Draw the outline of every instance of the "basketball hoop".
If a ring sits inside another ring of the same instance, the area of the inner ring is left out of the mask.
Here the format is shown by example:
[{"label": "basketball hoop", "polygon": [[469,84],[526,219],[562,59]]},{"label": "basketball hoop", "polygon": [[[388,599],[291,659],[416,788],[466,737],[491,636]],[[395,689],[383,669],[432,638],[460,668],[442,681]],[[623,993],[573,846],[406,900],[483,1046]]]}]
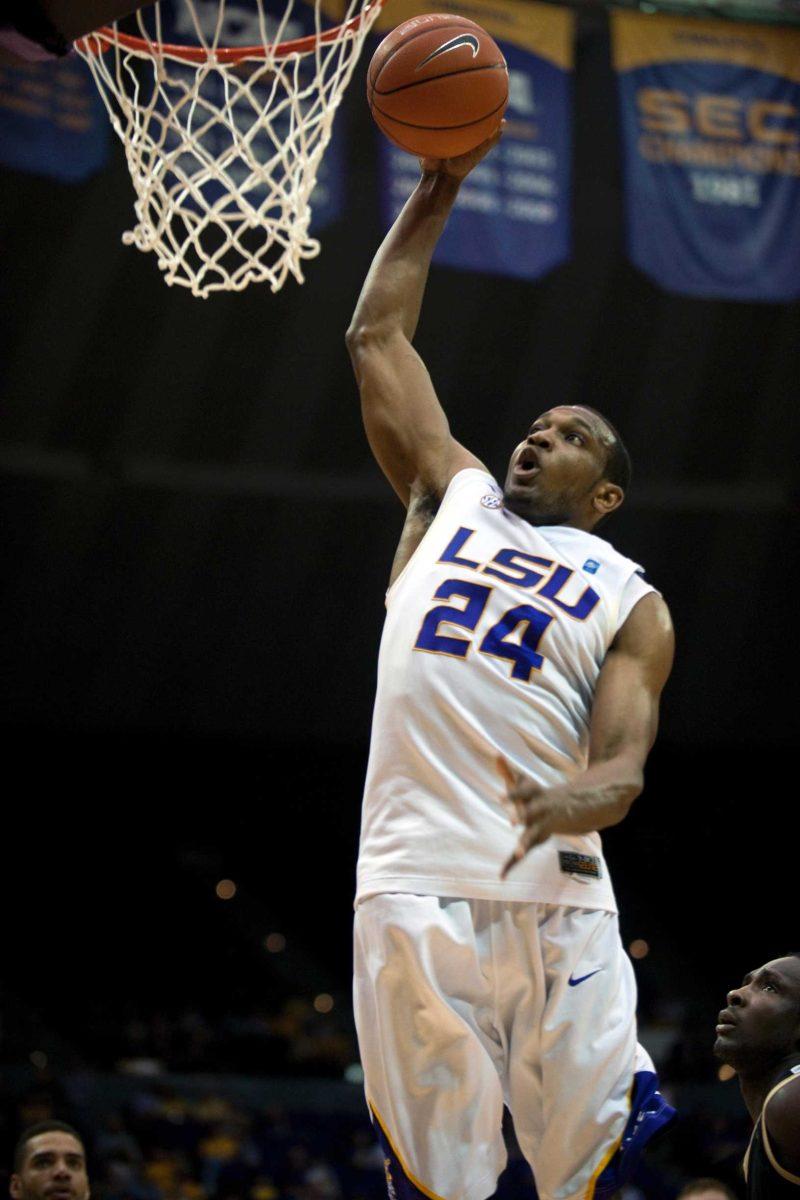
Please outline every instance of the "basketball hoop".
[{"label": "basketball hoop", "polygon": [[203,299],[214,291],[240,291],[252,282],[268,281],[273,292],[281,288],[289,275],[303,283],[303,261],[318,255],[321,243],[309,234],[312,196],[320,163],[330,140],[334,116],[367,35],[384,0],[348,0],[340,25],[323,28],[322,0],[308,0],[308,17],[313,5],[313,31],[306,36],[284,39],[307,11],[301,0],[291,0],[278,20],[267,17],[263,0],[249,0],[261,41],[245,46],[222,45],[227,0],[219,0],[212,30],[199,19],[200,0],[183,0],[194,44],[173,44],[164,40],[160,4],[148,11],[149,31],[142,10],[136,18],[141,37],[123,32],[115,23],[81,39],[76,48],[89,65],[116,132],[124,144],[135,193],[136,226],[123,234],[123,242],[155,253],[167,284],[184,286]]}]

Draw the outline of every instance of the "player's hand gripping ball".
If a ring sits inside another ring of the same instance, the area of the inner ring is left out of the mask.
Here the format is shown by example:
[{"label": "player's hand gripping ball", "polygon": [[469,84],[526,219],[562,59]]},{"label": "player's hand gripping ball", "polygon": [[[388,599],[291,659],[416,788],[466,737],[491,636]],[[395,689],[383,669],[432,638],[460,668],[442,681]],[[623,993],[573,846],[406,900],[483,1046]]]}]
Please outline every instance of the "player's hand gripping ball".
[{"label": "player's hand gripping ball", "polygon": [[391,31],[378,46],[369,66],[367,80],[368,99],[372,115],[384,134],[399,147],[422,158],[452,158],[469,152],[490,137],[500,125],[508,100],[508,68],[496,42],[474,21],[453,15],[429,14],[410,19]]}]

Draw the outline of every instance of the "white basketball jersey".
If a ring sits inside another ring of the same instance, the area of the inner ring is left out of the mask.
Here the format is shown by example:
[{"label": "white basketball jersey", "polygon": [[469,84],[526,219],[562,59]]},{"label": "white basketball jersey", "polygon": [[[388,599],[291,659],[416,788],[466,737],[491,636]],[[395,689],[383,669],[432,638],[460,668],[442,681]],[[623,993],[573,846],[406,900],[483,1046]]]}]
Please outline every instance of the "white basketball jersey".
[{"label": "white basketball jersey", "polygon": [[587,766],[590,716],[597,679],[608,648],[636,601],[653,589],[642,580],[639,567],[593,534],[563,526],[534,527],[505,508],[497,481],[479,469],[465,469],[453,477],[436,516],[408,564],[388,592],[363,811],[356,901],[379,892],[405,892],[469,898],[535,901],[617,911],[598,833],[575,836],[553,835],[500,880],[500,871],[520,837],[503,804],[506,788],[497,765],[498,755],[545,787],[564,783]]}]

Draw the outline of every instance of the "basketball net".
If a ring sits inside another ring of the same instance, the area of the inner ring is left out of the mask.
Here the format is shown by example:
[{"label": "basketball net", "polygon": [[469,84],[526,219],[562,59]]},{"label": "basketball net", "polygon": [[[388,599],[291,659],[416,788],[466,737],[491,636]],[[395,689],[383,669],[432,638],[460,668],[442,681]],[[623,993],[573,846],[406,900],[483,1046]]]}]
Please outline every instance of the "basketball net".
[{"label": "basketball net", "polygon": [[[123,32],[114,24],[83,38],[77,48],[90,67],[118,136],[123,142],[135,191],[135,226],[123,234],[124,243],[155,254],[167,284],[187,287],[199,298],[216,291],[240,291],[252,282],[268,281],[273,292],[281,288],[289,275],[303,283],[303,262],[319,254],[320,242],[309,234],[312,197],[322,156],[330,140],[334,116],[367,34],[384,0],[348,0],[341,25],[323,27],[322,0],[290,0],[279,19],[267,17],[263,0],[248,0],[259,39],[255,46],[223,46],[227,0],[182,0],[192,44],[172,45],[163,43],[161,5],[137,13],[138,37]],[[298,27],[292,9],[310,14],[313,4],[313,32],[305,37],[283,40]],[[216,10],[214,22],[201,21],[211,6]]]}]

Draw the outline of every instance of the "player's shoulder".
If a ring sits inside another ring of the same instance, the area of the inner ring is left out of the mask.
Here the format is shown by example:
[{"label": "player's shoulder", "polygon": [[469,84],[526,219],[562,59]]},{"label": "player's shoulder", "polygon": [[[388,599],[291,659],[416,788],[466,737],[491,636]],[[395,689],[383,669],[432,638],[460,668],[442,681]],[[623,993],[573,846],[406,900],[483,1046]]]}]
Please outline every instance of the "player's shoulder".
[{"label": "player's shoulder", "polygon": [[462,461],[452,473],[442,494],[440,503],[444,504],[453,500],[457,497],[466,497],[485,508],[498,509],[503,508],[503,491],[496,479],[478,459],[471,461]]},{"label": "player's shoulder", "polygon": [[641,565],[618,550],[610,542],[594,533],[571,526],[537,527],[540,535],[549,542],[565,561],[581,573],[596,590],[618,596],[630,583],[636,590],[649,591],[652,585],[644,581],[644,570]]},{"label": "player's shoulder", "polygon": [[669,607],[663,596],[653,588],[642,592],[641,596],[631,609],[621,631],[627,627],[631,629],[638,628],[643,631],[660,634],[672,634],[673,628],[672,619]]},{"label": "player's shoulder", "polygon": [[594,532],[584,532],[583,536],[586,540],[586,545],[593,550],[596,557],[614,564],[629,576],[636,575],[644,580],[645,572],[643,566],[637,561],[621,551],[608,540]]},{"label": "player's shoulder", "polygon": [[769,1136],[779,1147],[794,1148],[793,1160],[800,1165],[800,1123],[800,1063],[772,1089],[764,1106],[764,1119]]},{"label": "player's shoulder", "polygon": [[631,609],[619,627],[610,650],[645,665],[665,682],[671,670],[675,651],[675,636],[670,611],[662,596],[657,591],[650,591],[640,597]]}]

